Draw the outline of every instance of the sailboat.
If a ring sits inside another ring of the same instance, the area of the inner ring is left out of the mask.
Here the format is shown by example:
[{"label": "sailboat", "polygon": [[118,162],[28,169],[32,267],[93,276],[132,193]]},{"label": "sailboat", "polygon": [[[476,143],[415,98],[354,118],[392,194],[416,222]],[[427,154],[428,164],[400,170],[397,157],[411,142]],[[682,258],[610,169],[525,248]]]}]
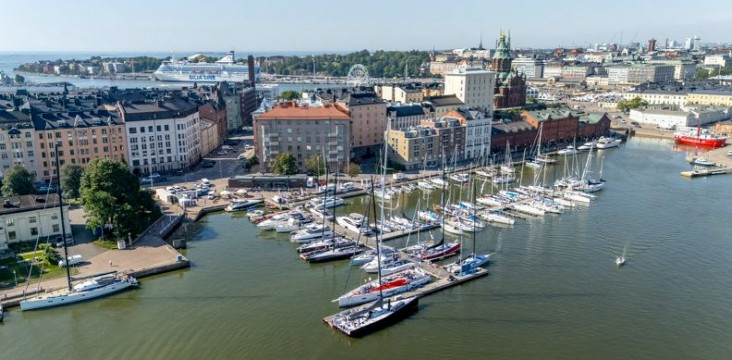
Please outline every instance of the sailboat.
[{"label": "sailboat", "polygon": [[[384,299],[388,296],[404,292],[425,284],[430,281],[430,276],[422,269],[410,269],[403,272],[391,275],[384,282],[382,275],[379,260],[378,277],[376,283],[368,283],[341,297],[338,300],[340,306],[347,306],[375,300],[375,302],[364,307],[342,311],[332,317],[329,321],[330,326],[349,336],[356,337],[363,336],[402,319],[418,309],[418,298],[414,296],[404,298]],[[372,185],[372,206],[374,217],[376,217],[376,206],[374,193]],[[380,239],[378,233],[376,237],[377,259],[380,252]],[[381,186],[383,192],[384,187],[385,165]],[[384,210],[382,206],[381,212],[383,220]],[[385,162],[387,154],[385,150]],[[387,135],[389,127],[387,125]],[[368,301],[363,301],[364,297]]]},{"label": "sailboat", "polygon": [[515,173],[515,169],[513,165],[512,160],[509,141],[507,141],[506,149],[505,162],[505,163],[500,166],[500,170],[502,174],[507,175],[511,175]]},{"label": "sailboat", "polygon": [[[40,309],[65,305],[94,299],[116,293],[138,285],[137,280],[132,276],[125,274],[118,274],[115,272],[93,277],[75,285],[72,285],[70,273],[70,266],[66,266],[67,287],[57,291],[42,294],[29,298],[24,298],[19,304],[22,311]],[[63,202],[60,179],[57,176],[57,192],[59,203],[62,237],[66,239],[66,232],[64,222]],[[58,153],[58,149],[56,149],[56,158],[55,160],[57,173],[60,175]],[[63,241],[64,254],[64,258],[68,259],[68,250],[66,241]]]},{"label": "sailboat", "polygon": [[[473,253],[464,259],[462,256],[462,245],[461,248],[461,255],[459,260],[444,267],[447,271],[456,275],[466,275],[474,272],[481,266],[487,263],[490,259],[491,254],[476,254],[476,221],[473,222],[472,237],[473,243],[472,247]],[[476,208],[475,203],[476,199],[475,190],[475,185],[473,182],[472,187],[472,217],[475,218],[476,214]],[[462,243],[462,235],[460,239]]]}]

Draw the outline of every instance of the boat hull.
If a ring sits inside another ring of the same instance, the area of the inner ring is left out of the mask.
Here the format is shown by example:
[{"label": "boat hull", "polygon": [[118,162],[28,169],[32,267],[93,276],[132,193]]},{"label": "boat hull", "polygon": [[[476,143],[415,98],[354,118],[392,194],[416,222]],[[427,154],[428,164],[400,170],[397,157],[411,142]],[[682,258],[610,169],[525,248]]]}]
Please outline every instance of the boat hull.
[{"label": "boat hull", "polygon": [[136,285],[138,283],[128,280],[108,285],[100,288],[79,292],[65,293],[57,295],[49,294],[30,299],[24,300],[20,302],[20,307],[22,311],[42,309],[76,303],[91,300],[120,292]]},{"label": "boat hull", "polygon": [[715,148],[719,148],[725,146],[726,142],[726,139],[713,138],[709,139],[701,138],[690,136],[681,136],[677,135],[675,138],[676,143],[687,145],[704,147]]},{"label": "boat hull", "polygon": [[414,298],[402,300],[406,302],[396,310],[378,321],[372,322],[366,325],[350,330],[339,327],[337,324],[331,324],[332,327],[350,337],[362,337],[394,324],[400,321],[414,313],[418,310],[419,301],[417,297],[412,297]]}]

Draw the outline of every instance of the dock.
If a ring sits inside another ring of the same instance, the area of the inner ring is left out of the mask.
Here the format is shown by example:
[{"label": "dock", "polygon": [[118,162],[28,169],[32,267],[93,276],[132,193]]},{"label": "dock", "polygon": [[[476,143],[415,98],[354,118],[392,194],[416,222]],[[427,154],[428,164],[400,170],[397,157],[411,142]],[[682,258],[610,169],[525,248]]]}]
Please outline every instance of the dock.
[{"label": "dock", "polygon": [[726,167],[717,167],[719,168],[703,169],[698,169],[687,171],[683,171],[679,174],[683,177],[689,178],[702,177],[717,175],[729,174],[732,173],[732,168]]},{"label": "dock", "polygon": [[[427,269],[434,267],[423,263],[420,267],[430,273],[430,274],[437,279],[420,288],[398,295],[404,297],[409,297],[413,296],[420,298],[434,294],[438,292],[467,282],[489,274],[488,270],[481,268],[477,268],[475,272],[463,276],[451,275],[446,272],[441,266],[436,269]],[[323,318],[323,322],[332,327],[331,321],[338,313]],[[368,303],[360,306],[367,307],[372,303]]]}]

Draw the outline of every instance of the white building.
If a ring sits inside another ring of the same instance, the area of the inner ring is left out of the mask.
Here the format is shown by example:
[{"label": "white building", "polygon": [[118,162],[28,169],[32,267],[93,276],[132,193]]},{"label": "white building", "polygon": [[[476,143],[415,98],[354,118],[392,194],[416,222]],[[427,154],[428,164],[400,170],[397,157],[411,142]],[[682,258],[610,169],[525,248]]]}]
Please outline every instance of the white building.
[{"label": "white building", "polygon": [[646,90],[644,91],[631,91],[623,94],[623,98],[626,100],[630,100],[636,97],[639,97],[651,105],[672,105],[679,108],[686,104],[687,94],[686,92],[676,92],[657,90]]},{"label": "white building", "polygon": [[[2,208],[0,208],[0,253],[8,249],[8,244],[27,241],[35,241],[40,238],[44,244],[47,237],[52,237],[50,243],[55,244],[55,238],[62,236],[60,214],[58,204],[58,198],[56,194],[46,195],[27,195],[2,199]],[[71,234],[68,212],[68,206],[64,206],[64,226],[67,234]]]},{"label": "white building", "polygon": [[543,77],[544,67],[543,62],[533,58],[523,57],[519,57],[512,60],[511,67],[519,73],[525,74],[528,79],[538,79]]},{"label": "white building", "polygon": [[662,110],[650,109],[648,110],[631,110],[630,115],[631,121],[636,121],[640,123],[654,125],[664,129],[674,129],[686,127],[695,127],[697,124],[704,125],[728,119],[730,114],[729,109],[707,109],[684,111]]},{"label": "white building", "polygon": [[527,86],[526,89],[526,95],[527,99],[531,97],[535,98],[533,99],[538,99],[540,94],[540,90],[538,88],[531,86]]},{"label": "white building", "polygon": [[480,109],[492,114],[493,110],[493,102],[495,79],[495,74],[496,73],[478,68],[458,68],[445,74],[445,95],[454,95],[464,103],[467,107]]},{"label": "white building", "polygon": [[199,135],[199,115],[197,106],[180,97],[168,100],[155,102],[119,103],[120,112],[125,123],[127,135],[127,143],[129,166],[134,173],[140,174],[191,168],[201,159]]},{"label": "white building", "polygon": [[727,67],[732,65],[732,58],[727,54],[713,54],[711,55],[706,55],[704,59],[704,66],[710,66]]}]

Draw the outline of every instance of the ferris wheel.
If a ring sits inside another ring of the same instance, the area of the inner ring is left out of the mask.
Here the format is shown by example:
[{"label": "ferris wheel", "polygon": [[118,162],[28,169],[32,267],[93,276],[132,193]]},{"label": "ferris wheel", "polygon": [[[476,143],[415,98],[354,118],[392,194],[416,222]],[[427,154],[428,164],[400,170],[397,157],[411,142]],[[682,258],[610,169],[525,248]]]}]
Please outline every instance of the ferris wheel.
[{"label": "ferris wheel", "polygon": [[354,64],[349,70],[347,76],[347,86],[357,86],[368,85],[370,81],[368,72],[365,66],[361,64]]}]

